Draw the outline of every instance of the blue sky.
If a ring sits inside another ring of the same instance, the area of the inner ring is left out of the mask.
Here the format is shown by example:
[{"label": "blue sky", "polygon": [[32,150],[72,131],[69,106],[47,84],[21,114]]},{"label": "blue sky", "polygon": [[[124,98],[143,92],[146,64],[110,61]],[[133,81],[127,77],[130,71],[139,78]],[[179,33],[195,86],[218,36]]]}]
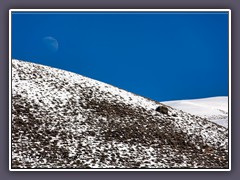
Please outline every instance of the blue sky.
[{"label": "blue sky", "polygon": [[12,58],[38,63],[66,70],[108,83],[134,93],[159,101],[200,98],[216,96],[228,96],[228,13],[201,13],[197,12],[189,13],[130,13],[123,12],[119,13],[113,12],[103,13],[41,13],[31,12],[33,13],[14,12],[12,16]]}]

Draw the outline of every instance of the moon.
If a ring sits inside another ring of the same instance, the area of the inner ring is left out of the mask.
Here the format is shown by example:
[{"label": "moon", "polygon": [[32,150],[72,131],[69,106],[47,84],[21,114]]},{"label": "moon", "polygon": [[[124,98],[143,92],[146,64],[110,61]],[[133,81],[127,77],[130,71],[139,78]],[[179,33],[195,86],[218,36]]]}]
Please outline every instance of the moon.
[{"label": "moon", "polygon": [[58,42],[54,37],[48,36],[46,37],[44,37],[42,43],[43,41],[44,48],[51,52],[56,52],[58,50],[59,46]]}]

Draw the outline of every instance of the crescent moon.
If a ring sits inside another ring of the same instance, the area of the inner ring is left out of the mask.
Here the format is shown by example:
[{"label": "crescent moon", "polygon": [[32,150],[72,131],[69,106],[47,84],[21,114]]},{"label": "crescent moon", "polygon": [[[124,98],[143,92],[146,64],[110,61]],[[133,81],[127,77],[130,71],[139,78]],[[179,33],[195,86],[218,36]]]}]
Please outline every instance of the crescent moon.
[{"label": "crescent moon", "polygon": [[43,43],[45,48],[52,52],[56,52],[58,50],[59,46],[58,41],[54,38],[50,36],[45,37],[43,39]]}]

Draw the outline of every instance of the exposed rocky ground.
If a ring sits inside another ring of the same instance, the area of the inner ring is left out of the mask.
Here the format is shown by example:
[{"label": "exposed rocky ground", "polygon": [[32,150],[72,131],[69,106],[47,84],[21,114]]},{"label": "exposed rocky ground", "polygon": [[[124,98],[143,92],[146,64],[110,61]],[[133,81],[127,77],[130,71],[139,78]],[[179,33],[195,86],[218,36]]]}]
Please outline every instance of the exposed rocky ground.
[{"label": "exposed rocky ground", "polygon": [[12,152],[12,168],[228,168],[228,129],[197,116],[168,107],[168,114],[158,113],[155,109],[162,104],[98,81],[65,71],[49,67],[17,60],[12,60],[12,67],[12,140],[11,144]]}]

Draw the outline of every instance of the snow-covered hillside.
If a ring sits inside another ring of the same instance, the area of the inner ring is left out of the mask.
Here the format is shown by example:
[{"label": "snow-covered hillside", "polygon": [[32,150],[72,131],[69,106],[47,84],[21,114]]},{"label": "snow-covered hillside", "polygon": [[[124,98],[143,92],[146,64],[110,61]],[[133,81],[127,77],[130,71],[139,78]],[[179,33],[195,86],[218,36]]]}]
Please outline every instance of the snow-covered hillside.
[{"label": "snow-covered hillside", "polygon": [[12,126],[11,130],[12,168],[228,168],[228,129],[206,120],[203,118],[168,107],[168,114],[157,112],[156,108],[162,104],[95,80],[76,74],[62,70],[23,61],[12,60]]},{"label": "snow-covered hillside", "polygon": [[212,98],[207,98],[190,100],[186,100],[170,101],[162,102],[165,104],[175,108],[195,115],[200,116],[225,127],[227,128],[228,126],[228,97],[210,97]]}]

